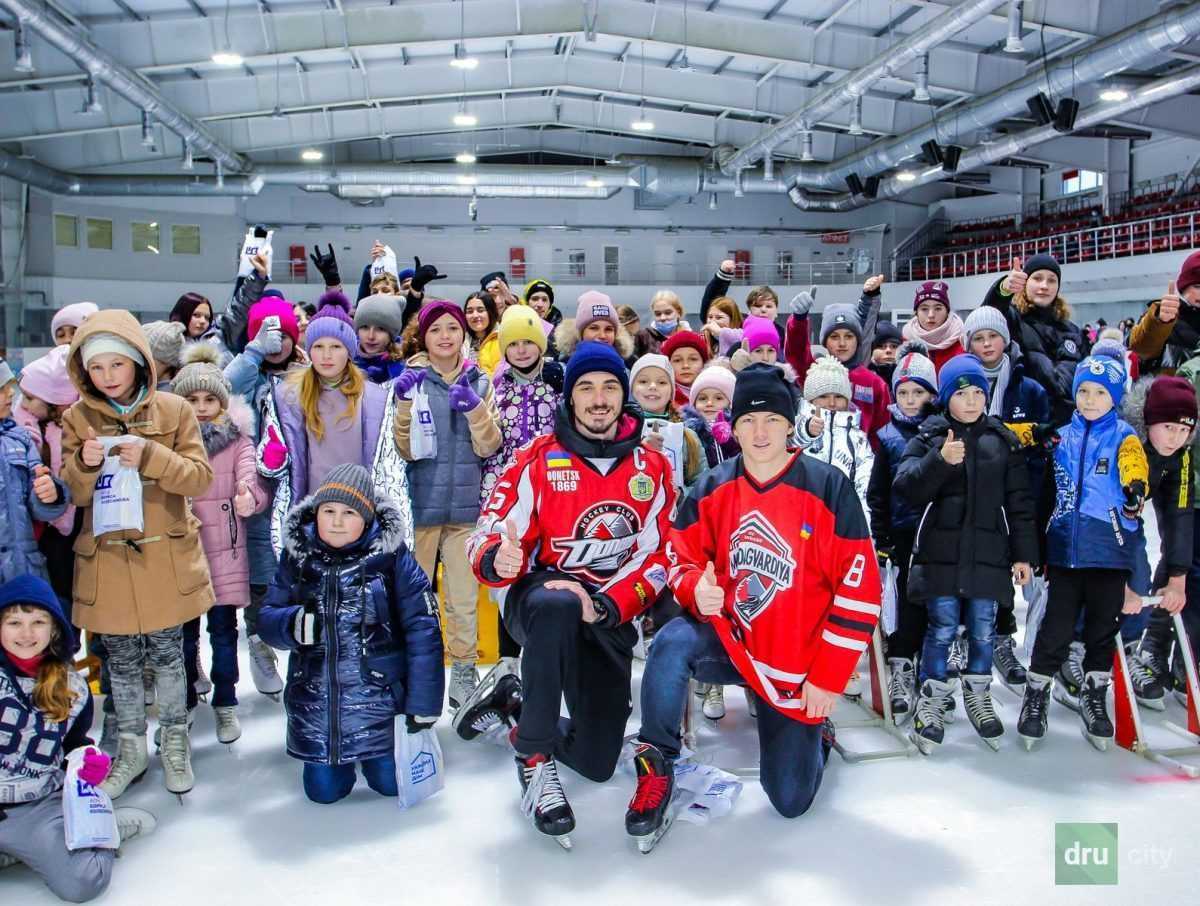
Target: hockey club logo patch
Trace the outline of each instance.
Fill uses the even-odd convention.
[[[734,584],[734,607],[740,618],[748,625],[771,604],[779,590],[792,587],[796,564],[791,548],[770,522],[755,509],[743,516],[731,538],[729,572]]]
[[[1108,475],[1110,467],[1109,460],[1108,458],[1100,458],[1097,463],[1095,470],[1095,474],[1100,475]]]
[[[635,511],[623,503],[606,500],[584,511],[577,521],[571,537],[553,539],[552,548],[563,557],[558,566],[565,571],[578,572],[597,582],[603,582],[617,572],[630,557],[641,529],[640,519]]]

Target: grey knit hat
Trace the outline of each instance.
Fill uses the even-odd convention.
[[[171,392],[184,398],[195,392],[210,392],[220,400],[223,409],[228,407],[231,390],[231,385],[218,364],[219,354],[216,348],[206,343],[198,343],[191,346],[184,357],[186,362],[171,383]]]
[[[375,514],[375,498],[373,481],[369,472],[361,465],[348,463],[336,467],[330,471],[313,497],[316,508],[325,503],[339,503],[354,509],[369,525]]]
[[[179,368],[182,364],[186,325],[180,322],[156,321],[142,325],[144,333],[148,341],[153,358],[173,368]]]
[[[817,360],[810,366],[804,382],[803,397],[810,402],[827,394],[836,394],[844,397],[849,401],[852,397],[852,390],[848,370],[831,355]]]
[[[973,333],[982,330],[992,330],[1002,337],[1006,346],[1010,344],[1011,340],[1010,330],[1006,318],[998,309],[990,306],[981,306],[971,312],[965,320],[964,329],[964,342],[969,352]]]
[[[903,351],[898,358],[892,377],[892,391],[894,395],[900,385],[906,382],[914,382],[936,396],[938,390],[938,378],[935,365],[927,356],[919,352],[911,351]]]
[[[368,326],[375,326],[384,329],[393,338],[398,337],[403,331],[402,309],[401,305],[402,297],[388,294],[375,294],[366,297],[359,301],[354,311],[354,325],[356,330]]]
[[[859,321],[854,306],[849,304],[840,303],[828,305],[823,311],[819,334],[819,341],[823,346],[830,333],[838,329],[845,329],[850,330],[861,345],[862,339],[862,326]]]

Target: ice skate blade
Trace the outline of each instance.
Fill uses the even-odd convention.
[[[915,744],[922,755],[929,756],[938,748],[940,744],[926,738],[917,733],[913,732],[910,736],[911,740]]]
[[[1080,707],[1077,699],[1070,696],[1056,686],[1053,691],[1052,695],[1053,699],[1076,713],[1079,713]]]
[[[563,849],[566,851],[570,851],[574,848],[569,834],[565,834],[559,836],[553,837],[554,841]]]
[[[1103,752],[1107,751],[1111,738],[1092,735],[1087,732],[1086,728],[1081,727],[1082,736],[1097,750]]]
[[[1041,738],[1022,735],[1019,735],[1024,748],[1027,752],[1033,750],[1035,746],[1041,742]]]
[[[987,745],[992,751],[997,752],[1001,749],[1001,737],[991,738],[985,738],[981,737],[981,741]]]

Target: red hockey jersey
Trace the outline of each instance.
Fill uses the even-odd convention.
[[[619,610],[621,623],[630,620],[651,605],[667,582],[665,543],[675,505],[675,490],[666,456],[640,445],[641,423],[623,426],[622,437],[633,431],[606,475],[591,460],[575,452],[555,435],[540,436],[521,449],[495,486],[466,548],[479,581],[500,588],[517,580],[496,580],[482,568],[485,556],[500,543],[506,520],[514,520],[527,561],[535,568],[553,569],[579,579],[587,588],[608,597]]]
[[[735,667],[756,692],[784,714],[805,723],[818,723],[804,712],[798,695],[806,680],[825,690],[840,693],[869,643],[881,610],[881,584],[865,515],[853,485],[839,470],[797,452],[782,473],[763,486],[745,473],[741,455],[703,474],[680,506],[668,543],[669,581],[679,602],[698,619],[711,621]],[[708,562],[713,561],[718,582],[725,588],[724,612],[707,618],[696,610],[695,588]]]

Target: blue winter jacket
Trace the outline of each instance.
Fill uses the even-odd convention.
[[[443,649],[437,606],[426,577],[403,542],[404,527],[398,509],[387,497],[376,498],[376,517],[361,540],[339,551],[325,546],[315,535],[316,504],[311,496],[289,512],[284,529],[284,554],[259,616],[259,636],[275,648],[291,650],[283,701],[288,719],[287,754],[304,761],[335,766],[393,754],[395,715],[439,716],[444,690]],[[303,608],[317,615],[318,644],[300,647],[293,634],[294,618]]]
[[[1120,512],[1125,501],[1124,487],[1139,479],[1148,491],[1148,465],[1144,450],[1133,428],[1119,418],[1116,409],[1090,423],[1077,412],[1060,431],[1061,439],[1052,461],[1055,500],[1047,528],[1047,564],[1072,569],[1095,568],[1132,571],[1141,528],[1138,520],[1127,518]]]
[[[35,467],[44,464],[29,432],[9,417],[0,422],[0,504],[3,508],[0,512],[0,583],[27,573],[48,579],[45,560],[39,550],[33,531],[33,520],[49,522],[62,515],[70,501],[68,489],[57,477],[53,479],[58,491],[56,503],[44,504],[34,493],[32,488]]]
[[[1008,354],[1012,365],[1009,381],[1003,399],[1000,420],[1020,435],[1017,424],[1042,424],[1050,422],[1052,417],[1050,399],[1045,389],[1036,381],[1026,375],[1025,358],[1015,345]],[[1038,446],[1026,446],[1024,451],[1030,479],[1030,487],[1035,491],[1035,498],[1043,483],[1047,458],[1045,452]]]
[[[916,436],[923,421],[931,413],[928,408],[912,418],[904,415],[896,403],[888,406],[891,419],[878,433],[879,446],[876,452],[867,492],[871,533],[877,547],[889,549],[894,545],[893,530],[914,531],[921,513],[904,498],[892,491],[900,463],[909,442]]]

